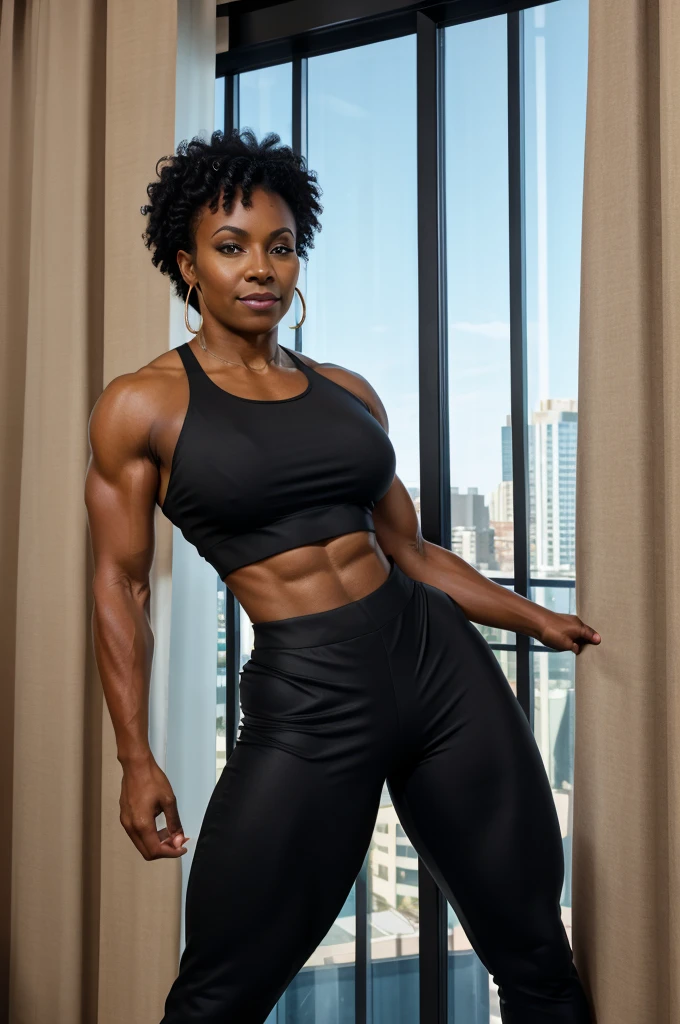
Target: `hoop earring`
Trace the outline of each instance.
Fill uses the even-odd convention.
[[[301,327],[305,320],[306,316],[306,304],[303,296],[299,288],[296,285],[295,289],[300,299],[302,306],[303,311],[301,320],[297,324],[293,325],[289,325],[289,329],[295,330]]]
[[[188,310],[189,296],[194,285],[190,285],[185,299],[184,318],[186,329],[194,335],[199,334],[203,324],[203,319],[201,315],[201,322],[198,329],[194,330],[190,325],[188,317]]]

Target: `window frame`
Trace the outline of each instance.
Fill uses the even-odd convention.
[[[487,574],[490,579],[532,599],[533,587],[575,587],[575,579],[530,575],[528,372],[527,337],[524,141],[524,10],[545,5],[534,0],[450,0],[438,3],[391,0],[234,0],[217,6],[217,17],[229,17],[230,49],[216,56],[216,78],[224,78],[226,132],[238,125],[239,74],[285,62],[292,62],[293,149],[305,157],[307,153],[307,61],[310,57],[411,34],[417,37],[417,96],[419,371],[419,410],[421,527],[424,538],[445,548],[451,547],[448,363],[444,147],[444,28],[479,19],[507,14],[510,380],[514,539],[514,573],[511,578]],[[420,958],[420,1024],[446,1024],[448,1018],[447,901],[419,858]],[[361,1024],[370,1020],[370,967],[368,925],[368,853],[356,881],[356,951],[355,1022]],[[533,731],[534,721],[533,653],[553,650],[518,632],[515,643],[489,643],[493,650],[516,652],[517,699]],[[236,743],[240,641],[234,629],[239,619],[237,602],[227,587],[227,758]],[[302,328],[295,331],[295,351],[302,349]]]

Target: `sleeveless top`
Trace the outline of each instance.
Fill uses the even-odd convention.
[[[284,348],[307,379],[307,388],[296,396],[279,400],[248,399],[226,392],[206,374],[187,342],[176,348],[188,376],[190,403],[174,450],[163,512],[222,578],[238,568],[292,548],[364,529],[375,532],[371,510],[389,489],[395,475],[396,457],[388,435],[359,396],[309,367],[290,349]]]

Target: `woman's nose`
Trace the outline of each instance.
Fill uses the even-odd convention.
[[[273,277],[271,264],[267,256],[263,254],[254,254],[246,271],[246,277],[261,279],[267,279]]]

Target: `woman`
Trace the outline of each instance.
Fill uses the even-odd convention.
[[[253,622],[254,646],[241,678],[242,731],[211,798],[198,839],[187,891],[185,949],[162,1024],[260,1024],[327,932],[347,897],[370,842],[384,780],[409,838],[457,913],[476,951],[498,984],[506,1024],[585,1023],[590,1017],[560,915],[563,862],[561,835],[548,780],[532,732],[491,650],[470,620],[532,635],[554,649],[575,651],[601,638],[576,616],[552,613],[488,580],[452,552],[423,540],[412,501],[397,475],[385,410],[375,390],[359,373],[308,358],[278,343],[277,325],[292,304],[300,267],[319,225],[319,187],[303,162],[273,134],[260,142],[249,132],[182,144],[148,189],[146,242],[157,265],[201,318],[193,340],[110,382],[92,412],[86,500],[95,556],[93,632],[97,659],[122,763],[121,822],[145,859],[182,856],[186,841],[169,781],[152,757],[148,742],[147,695],[153,643],[147,616],[155,501],[226,582]],[[168,828],[156,831],[154,818],[164,810]]]

